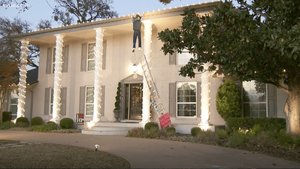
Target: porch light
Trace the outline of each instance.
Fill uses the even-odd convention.
[[[134,63],[131,68],[132,73],[135,74],[137,73],[138,69],[138,68],[137,64]]]
[[[137,78],[137,74],[138,68],[137,64],[134,63],[131,68],[131,70],[133,74],[133,78],[136,79]]]

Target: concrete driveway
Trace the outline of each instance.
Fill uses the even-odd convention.
[[[300,163],[289,161],[282,159],[256,153],[240,150],[208,145],[207,145],[160,140],[133,138],[129,138],[122,136],[105,136],[85,135],[78,133],[67,134],[53,133],[42,133],[22,131],[5,130],[0,132],[0,139],[28,141],[42,143],[50,143],[70,145],[89,148],[93,149],[95,144],[100,144],[100,150],[111,153],[124,158],[130,162],[132,168],[300,168]]]

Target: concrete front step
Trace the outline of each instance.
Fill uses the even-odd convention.
[[[95,126],[90,129],[84,129],[82,130],[82,134],[99,135],[127,135],[128,131],[134,128],[139,127],[140,127],[140,124],[138,123],[112,123],[104,122],[100,122],[95,125]]]

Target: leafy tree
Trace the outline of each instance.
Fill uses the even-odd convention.
[[[286,106],[287,132],[294,134],[300,134],[300,51],[300,1],[288,0],[255,0],[248,4],[246,0],[237,0],[237,4],[235,7],[231,1],[220,2],[220,4],[213,12],[210,16],[198,16],[193,9],[184,11],[184,17],[180,28],[171,30],[167,29],[159,33],[159,37],[164,43],[162,49],[166,55],[168,53],[180,52],[184,49],[188,49],[194,56],[187,65],[181,68],[180,74],[184,76],[194,77],[194,70],[204,71],[203,64],[210,63],[209,70],[218,70],[217,72],[222,73],[226,76],[232,76],[244,81],[251,80],[273,84],[287,92],[288,96]]]
[[[15,0],[0,0],[0,7],[2,7],[6,8],[6,9],[10,7],[14,7],[20,11],[18,12],[23,12],[29,9],[29,7],[27,1],[28,0],[19,0],[21,1]]]
[[[162,3],[165,4],[169,4],[172,0],[158,0]]]
[[[78,24],[83,22],[96,20],[98,18],[110,18],[118,15],[117,14],[116,12],[112,10],[110,5],[112,2],[112,0],[56,0],[56,1],[58,5],[56,5],[53,11],[55,21],[58,21],[65,25],[71,24],[73,21],[75,17]]]

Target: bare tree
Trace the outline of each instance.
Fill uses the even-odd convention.
[[[98,18],[111,18],[115,16],[117,16],[117,12],[113,11],[110,5],[112,2],[112,0],[56,0],[57,4],[54,9],[53,12],[54,16],[54,20],[60,22],[64,25],[66,25],[71,24],[75,19],[77,23],[81,23],[83,22],[96,20]]]
[[[28,2],[27,4],[27,0],[23,0],[17,1],[19,0],[0,0],[0,7],[3,7],[7,9],[8,8],[13,7],[19,10],[19,12],[23,12],[29,9]]]

